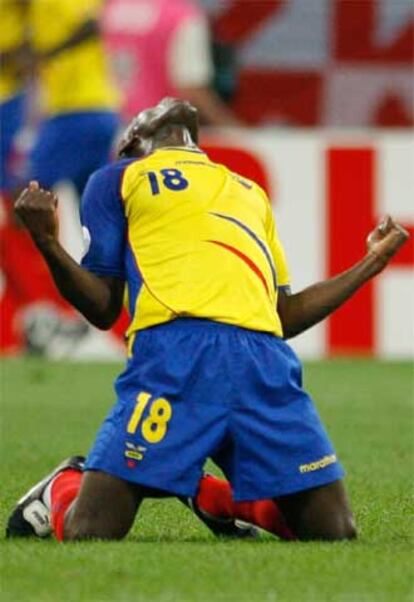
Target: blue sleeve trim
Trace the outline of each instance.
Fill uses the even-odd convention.
[[[282,290],[284,292],[288,295],[292,294],[291,293],[291,286],[289,285],[285,285],[281,286],[278,286],[278,290]]]
[[[92,174],[88,182],[83,195],[81,205],[81,223],[86,230],[89,246],[81,262],[82,266],[89,271],[103,275],[110,275],[125,279],[125,255],[127,232],[127,225],[121,193],[122,179],[125,169],[132,160],[125,160],[104,167]]]
[[[82,263],[82,267],[83,267],[88,271],[98,276],[111,276],[116,277],[121,279],[125,279],[125,270],[120,271],[112,270],[107,268],[94,265],[86,264]]]

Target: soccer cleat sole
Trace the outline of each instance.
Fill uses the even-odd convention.
[[[6,528],[6,537],[47,537],[50,533],[49,514],[41,500],[43,492],[49,483],[60,473],[66,470],[71,469],[82,471],[85,459],[83,456],[73,456],[63,461],[49,474],[34,486],[23,496],[18,500],[17,504],[9,518]],[[32,525],[37,524],[38,530]]]

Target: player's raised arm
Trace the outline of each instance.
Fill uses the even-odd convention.
[[[407,240],[409,236],[407,232],[388,215],[369,235],[367,239],[367,253],[365,257],[349,269],[330,279],[313,285],[294,295],[288,295],[281,290],[278,299],[278,312],[282,322],[285,338],[289,338],[299,334],[327,317],[347,300],[365,283],[384,269],[390,260]]]
[[[98,276],[81,267],[65,250],[58,241],[57,197],[51,192],[40,188],[38,182],[31,182],[18,198],[15,204],[15,211],[29,232],[37,247],[47,263],[50,272],[62,296],[87,318],[86,319],[99,328],[106,329],[112,325],[120,313],[124,287],[124,280],[111,276]]]

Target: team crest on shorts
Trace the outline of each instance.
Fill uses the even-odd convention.
[[[130,468],[134,468],[140,460],[142,460],[147,449],[145,446],[139,445],[134,445],[133,443],[126,441],[126,449],[124,455],[127,461],[127,466]]]

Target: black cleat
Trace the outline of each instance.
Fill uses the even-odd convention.
[[[202,510],[197,504],[194,498],[187,498],[179,497],[178,499],[188,507],[210,530],[216,537],[239,539],[257,539],[259,536],[259,530],[254,526],[239,520],[232,518],[222,518],[216,517]]]
[[[6,529],[6,537],[24,537],[35,536],[43,538],[51,534],[50,516],[50,512],[44,503],[43,498],[43,494],[48,484],[60,473],[68,469],[83,470],[85,458],[82,456],[74,456],[65,460],[61,463],[47,476],[33,487],[18,501],[16,506],[9,518]]]
[[[239,539],[247,538],[248,539],[257,539],[259,536],[259,529],[250,524],[231,517],[227,518],[214,516],[200,508],[196,501],[196,498],[186,497],[178,497],[178,499],[192,511],[210,530],[215,536],[220,537]],[[205,472],[204,476],[213,476]]]

